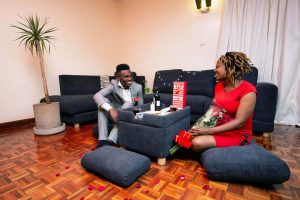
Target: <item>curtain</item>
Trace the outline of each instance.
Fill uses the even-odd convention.
[[[217,56],[218,57],[228,51],[242,51],[248,55],[259,72],[258,79],[259,82],[271,82],[278,86],[278,98],[277,109],[275,119],[275,123],[279,124],[300,125],[300,32],[300,0],[224,0],[224,4],[221,23],[221,28],[219,38]]]

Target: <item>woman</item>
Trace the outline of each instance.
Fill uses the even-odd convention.
[[[227,52],[226,54],[221,56],[217,61],[215,72],[215,76],[218,82],[215,87],[215,94],[214,103],[224,108],[227,112],[229,114],[234,117],[233,120],[219,126],[211,128],[201,127],[193,128],[189,131],[193,136],[191,149],[198,152],[211,147],[219,147],[238,146],[250,143],[252,132],[252,118],[256,100],[256,88],[250,83],[242,79],[242,76],[246,73],[251,72],[251,67],[252,65],[249,58],[244,53],[238,52]]]

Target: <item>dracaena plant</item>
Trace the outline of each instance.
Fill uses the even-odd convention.
[[[46,103],[50,104],[50,101],[47,84],[46,80],[45,71],[44,53],[48,51],[50,54],[50,46],[53,45],[52,42],[55,38],[54,36],[48,35],[57,30],[57,27],[47,28],[46,27],[48,23],[49,19],[48,17],[42,18],[35,16],[30,16],[26,17],[20,17],[21,19],[20,21],[16,21],[15,25],[9,26],[18,30],[19,38],[15,39],[20,41],[19,45],[24,45],[25,49],[30,51],[33,56],[35,55],[39,60],[40,68],[42,76],[43,83],[43,87],[45,96]]]

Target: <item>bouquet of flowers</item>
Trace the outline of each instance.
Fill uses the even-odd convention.
[[[193,126],[192,128],[203,127],[207,127],[209,128],[221,125],[226,123],[232,120],[234,118],[230,116],[224,108],[220,106],[213,102],[213,103],[205,114],[200,118],[199,118]]]
[[[209,108],[205,114],[200,118],[197,121],[192,127],[192,128],[203,127],[207,127],[209,128],[218,126],[226,123],[232,120],[234,118],[228,114],[226,110],[222,107],[213,102],[213,103]],[[179,148],[183,147],[188,148],[192,145],[191,141],[192,137],[192,135],[184,130],[183,130],[178,133],[180,134],[176,136],[175,141],[177,144],[171,148],[169,152],[170,154],[171,155],[175,153]]]

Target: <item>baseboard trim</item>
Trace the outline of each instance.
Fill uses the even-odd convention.
[[[0,123],[0,129],[3,129],[10,128],[22,125],[27,125],[32,123],[36,123],[35,122],[34,118],[28,118],[30,119],[26,119],[14,121],[10,122]]]

